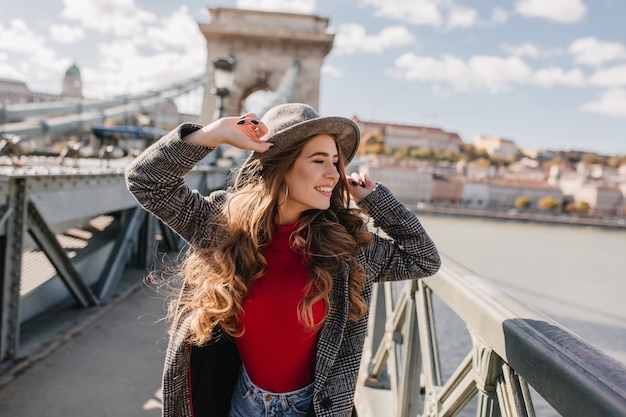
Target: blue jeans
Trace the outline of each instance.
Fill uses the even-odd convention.
[[[294,417],[305,416],[310,406],[313,394],[313,383],[304,387],[294,391],[283,393],[276,393],[264,390],[255,385],[249,377],[243,365],[242,365],[236,385],[233,394],[229,413],[229,417]]]

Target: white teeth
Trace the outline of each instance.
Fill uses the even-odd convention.
[[[332,192],[333,187],[314,187],[319,191],[328,193]]]

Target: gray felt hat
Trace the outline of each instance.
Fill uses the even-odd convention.
[[[338,145],[341,149],[346,166],[352,159],[358,150],[360,139],[360,131],[357,124],[350,119],[336,116],[322,117],[311,107],[305,104],[297,103],[287,103],[272,108],[266,112],[262,119],[263,123],[267,126],[268,132],[262,139],[275,144],[278,149],[281,144],[302,141],[312,136],[323,134],[328,134],[334,136]],[[274,150],[271,148],[264,153],[252,152],[241,168],[235,184],[236,188],[251,180],[250,166],[257,160],[263,165],[263,159],[271,156]]]

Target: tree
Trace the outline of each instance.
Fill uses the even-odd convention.
[[[579,213],[588,213],[590,209],[590,204],[584,201],[577,201],[574,206],[575,211]]]
[[[518,196],[514,203],[514,207],[518,209],[524,210],[530,207],[532,201],[531,200],[528,196]]]
[[[541,210],[547,210],[551,211],[556,210],[559,206],[559,202],[554,197],[550,196],[548,196],[541,198],[538,202],[537,207]]]

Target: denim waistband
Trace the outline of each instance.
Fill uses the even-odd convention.
[[[300,400],[309,399],[313,396],[314,384],[312,383],[306,386],[293,391],[279,393],[265,390],[257,386],[250,378],[243,364],[241,367],[241,375],[240,380],[245,389],[253,393],[254,397],[263,399],[264,402],[268,402],[274,400],[278,400],[282,403],[286,404],[290,402],[299,402]]]

